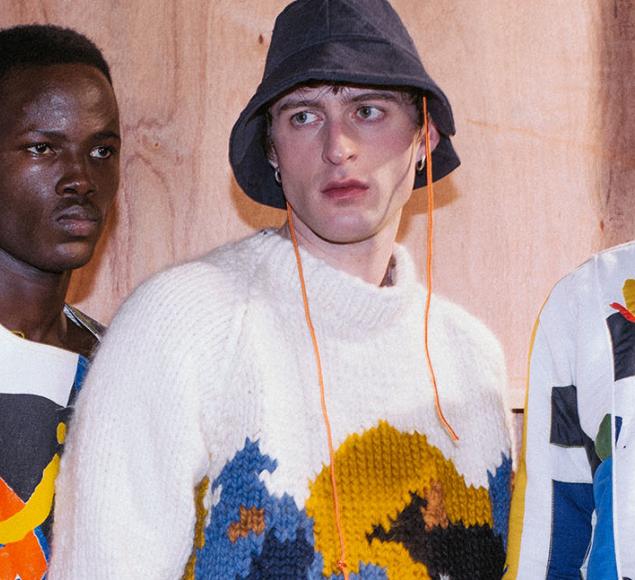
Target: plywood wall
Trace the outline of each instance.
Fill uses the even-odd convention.
[[[635,237],[634,80],[635,9],[633,0],[393,0],[410,30],[430,71],[453,102],[458,130],[456,145],[464,165],[437,187],[438,200],[435,267],[437,288],[484,319],[504,342],[510,373],[510,388],[517,402],[521,399],[528,341],[533,320],[553,283],[593,251]],[[187,259],[267,225],[280,225],[284,216],[249,201],[234,183],[227,160],[227,142],[232,123],[259,81],[275,15],[286,4],[286,0],[134,0],[129,2],[82,0],[1,0],[0,27],[27,22],[49,22],[74,27],[94,39],[110,61],[122,113],[124,138],[123,181],[118,203],[97,259],[74,277],[71,299],[105,322],[135,285],[162,267]],[[421,191],[411,200],[400,238],[423,264],[425,216]]]

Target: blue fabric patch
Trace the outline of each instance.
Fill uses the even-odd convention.
[[[623,420],[621,416],[616,416],[615,419],[615,442],[617,443],[618,441],[622,426],[622,424]]]
[[[505,549],[507,540],[509,514],[511,498],[511,485],[512,463],[511,457],[502,454],[502,464],[496,469],[496,473],[493,476],[488,470],[489,493],[492,509],[494,525],[493,527],[494,533],[502,537]]]
[[[617,572],[613,531],[612,504],[612,458],[607,458],[596,470],[593,483],[596,514],[596,524],[593,536],[593,544],[590,553],[587,576],[587,580],[608,580],[617,578]]]
[[[550,443],[560,446],[567,447],[580,447],[584,445],[584,435],[582,430],[578,411],[577,394],[577,388],[573,385],[567,386],[553,386],[551,392],[551,416]]]
[[[571,579],[580,577],[580,569],[584,561],[591,538],[592,527],[591,522],[594,505],[592,484],[562,482],[553,480],[552,516],[552,531],[549,566],[547,572],[547,580]]]
[[[79,355],[79,357],[75,376],[73,386],[73,391],[79,392],[84,381],[90,365],[90,361],[85,357],[83,355]]]
[[[39,526],[34,529],[34,533],[40,545],[42,551],[47,562],[51,561],[50,560],[50,550],[49,543],[45,535],[40,526]]]
[[[635,324],[626,319],[621,313],[617,312],[608,317],[606,321],[610,332],[612,345],[614,365],[614,379],[615,381],[635,375]]]

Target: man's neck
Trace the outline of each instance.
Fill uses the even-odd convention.
[[[331,266],[335,268],[362,279],[367,282],[378,286],[391,284],[391,272],[388,271],[392,263],[391,258],[399,224],[399,215],[393,224],[389,224],[376,234],[369,238],[358,242],[346,243],[332,243],[321,238],[308,228],[299,224],[295,227],[298,244],[314,256],[323,260]],[[289,237],[288,223],[281,228],[281,235]]]
[[[19,262],[5,254],[0,253],[0,323],[10,330],[22,333],[30,340],[58,345],[66,330],[66,322],[63,312],[66,294],[70,280],[70,272],[56,273],[43,272]]]

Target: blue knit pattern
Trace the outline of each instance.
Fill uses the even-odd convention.
[[[502,537],[505,547],[507,541],[510,503],[511,499],[511,486],[512,464],[511,456],[502,455],[502,462],[496,470],[494,476],[488,470],[489,493],[492,509],[492,514],[494,522],[494,533]]]
[[[293,578],[321,576],[322,559],[314,553],[312,523],[303,511],[298,510],[293,499],[286,494],[279,498],[272,497],[259,477],[262,472],[273,472],[277,466],[276,461],[260,453],[258,443],[247,439],[244,447],[224,468],[212,485],[212,490],[221,489],[220,500],[213,508],[213,515],[205,533],[205,546],[197,552],[196,578]],[[264,530],[250,532],[232,541],[231,534],[232,526],[241,521],[241,507],[245,509],[264,510]]]

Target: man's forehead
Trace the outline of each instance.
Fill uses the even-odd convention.
[[[117,103],[112,87],[102,73],[92,66],[81,64],[58,64],[46,66],[33,66],[15,69],[0,80],[0,93],[3,99],[3,106],[0,110],[0,125],[4,131],[19,134],[36,131],[66,133],[71,127],[80,127],[88,131],[93,129],[92,125],[96,126],[95,132],[109,132],[120,123]]]
[[[318,101],[323,98],[329,98],[333,97],[343,101],[347,101],[366,96],[378,98],[382,98],[399,101],[403,100],[407,92],[406,88],[402,89],[387,87],[347,84],[318,84],[312,83],[296,87],[282,96],[273,103],[272,109],[277,109],[293,102]]]

